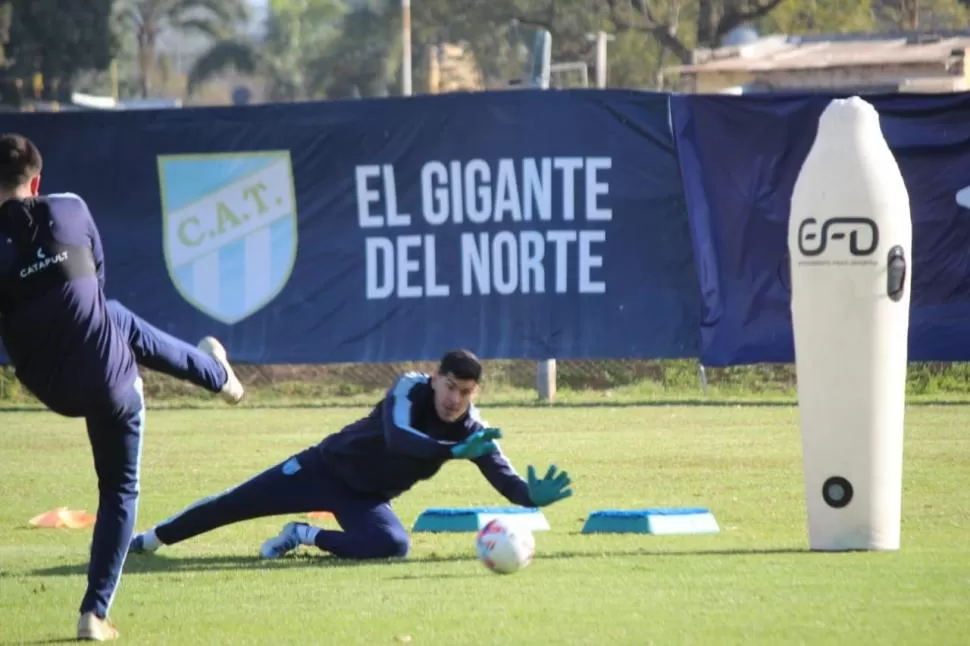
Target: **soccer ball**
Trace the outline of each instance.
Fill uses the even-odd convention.
[[[493,519],[484,526],[478,533],[476,537],[476,545],[478,558],[488,569],[499,574],[509,574],[517,572],[531,563],[535,553],[535,540],[531,531],[522,527],[516,527],[499,519]]]

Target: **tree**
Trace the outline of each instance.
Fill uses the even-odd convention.
[[[10,41],[10,33],[13,17],[13,5],[12,0],[0,0],[0,67],[7,67],[7,61],[4,50],[8,45]]]
[[[457,16],[449,0],[423,0],[413,6],[416,42],[433,42],[437,39],[466,39],[480,56],[481,65],[487,75],[496,73],[503,63],[508,67],[522,65],[521,54],[516,48],[500,45],[503,40],[512,42],[516,28],[543,28],[552,34],[553,61],[585,61],[591,65],[595,59],[595,44],[586,36],[601,29],[615,34],[618,38],[610,46],[610,78],[627,86],[646,87],[657,85],[669,56],[680,62],[690,62],[694,48],[717,46],[726,34],[737,27],[770,15],[784,0],[495,0],[471,3]],[[496,53],[503,51],[506,57],[496,66]]]
[[[64,3],[57,0],[7,0],[0,4],[0,35],[4,41],[5,81],[3,85],[4,102],[16,104],[26,97],[67,100],[78,74],[87,70],[105,70],[109,65],[117,45],[110,28],[112,0],[89,0],[83,3]],[[41,82],[34,86],[34,78]]]
[[[399,93],[399,83],[402,58],[402,34],[400,0],[372,0],[359,6],[345,15],[340,26],[340,34],[330,45],[324,55],[311,63],[311,75],[316,86],[326,87],[325,93],[330,97],[376,97]]]
[[[913,32],[930,32],[949,29],[961,30],[966,29],[968,19],[967,2],[963,0],[873,0],[873,11],[878,22],[883,29],[899,30]]]
[[[768,15],[785,0],[697,0],[693,3],[682,0],[600,0],[607,5],[610,19],[618,31],[631,30],[651,35],[680,61],[686,63],[690,62],[692,49],[717,47],[724,36],[735,28]],[[684,18],[694,26],[692,32],[686,33],[679,28]]]
[[[522,77],[527,69],[536,28],[548,29],[552,35],[553,59],[561,61],[589,60],[594,47],[586,38],[586,34],[599,28],[603,20],[601,8],[589,0],[494,0],[468,3],[460,13],[455,11],[452,3],[447,0],[424,0],[412,6],[413,36],[417,52],[421,50],[420,45],[467,42],[477,59],[488,86],[501,86]]]
[[[325,80],[319,73],[311,73],[319,67],[319,61],[327,58],[329,49],[338,34],[338,25],[347,8],[341,0],[271,0],[266,25],[266,32],[263,39],[232,37],[219,40],[198,59],[189,73],[188,86],[191,94],[202,84],[231,69],[248,74],[257,74],[266,80],[268,99],[275,101],[289,101],[320,97]]]
[[[156,64],[158,56],[158,38],[164,29],[171,29],[185,33],[196,33],[215,39],[224,38],[249,16],[246,0],[118,0],[121,19],[134,30],[137,40],[137,54],[142,98],[148,98],[151,91],[151,72]]]
[[[777,8],[757,22],[762,33],[781,33],[793,35],[815,33],[864,33],[874,31],[876,26],[872,0],[857,0],[851,4],[841,0],[784,0]]]

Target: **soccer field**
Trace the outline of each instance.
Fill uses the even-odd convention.
[[[552,531],[537,533],[537,561],[514,577],[493,575],[475,560],[472,534],[415,535],[408,560],[364,565],[338,561],[308,548],[274,563],[257,559],[258,545],[293,517],[262,519],[234,525],[148,556],[131,555],[112,613],[124,643],[141,644],[565,644],[813,644],[965,644],[970,630],[970,407],[911,406],[907,411],[902,550],[896,553],[819,554],[808,552],[797,409],[788,405],[768,406],[675,406],[486,408],[489,423],[504,428],[503,450],[522,473],[531,462],[541,469],[552,461],[571,473],[575,496],[546,510]],[[83,424],[44,412],[7,412],[0,417],[0,643],[48,643],[73,639],[91,530],[31,529],[26,522],[35,514],[61,506],[95,511],[95,479]],[[205,495],[217,493],[311,444],[365,412],[364,408],[290,409],[150,410],[144,452],[138,529],[145,529]],[[598,508],[687,505],[710,506],[722,528],[721,534],[700,537],[590,536],[578,533],[587,514]],[[398,500],[395,507],[408,527],[426,506],[505,505],[470,463],[454,463]]]

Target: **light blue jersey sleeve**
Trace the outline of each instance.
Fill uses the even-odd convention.
[[[417,386],[428,382],[429,376],[415,372],[407,372],[400,376],[390,390],[384,402],[383,411],[384,435],[387,448],[391,451],[418,458],[443,460],[452,458],[451,448],[455,444],[437,440],[414,428],[412,421],[412,408],[411,391]]]

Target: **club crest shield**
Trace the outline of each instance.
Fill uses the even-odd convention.
[[[290,276],[297,253],[297,209],[291,159],[288,151],[195,155],[162,155],[157,159],[162,203],[164,254],[171,280],[184,299],[206,315],[225,324],[235,324],[269,304],[284,288]]]

